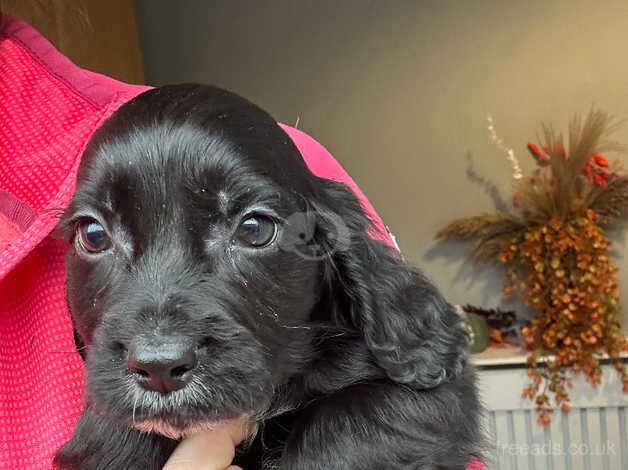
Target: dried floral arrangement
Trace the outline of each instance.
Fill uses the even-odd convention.
[[[473,241],[470,254],[476,262],[500,262],[508,267],[503,290],[504,296],[519,294],[534,313],[533,320],[522,329],[524,346],[529,352],[527,363],[531,382],[522,395],[536,403],[539,425],[550,425],[552,412],[559,406],[566,413],[570,407],[569,391],[574,376],[582,373],[594,388],[601,380],[600,355],[605,354],[611,359],[622,378],[624,392],[628,392],[628,373],[619,355],[628,350],[628,343],[620,328],[618,319],[619,307],[618,270],[609,256],[610,243],[605,230],[619,226],[628,213],[628,176],[618,162],[611,164],[604,154],[624,149],[621,145],[609,139],[620,123],[600,110],[592,109],[583,121],[577,114],[571,121],[566,145],[562,135],[549,126],[543,126],[539,144],[529,143],[528,148],[537,165],[533,174],[525,176],[513,150],[507,147],[497,136],[493,122],[489,116],[489,134],[494,143],[505,152],[511,164],[515,188],[512,205],[507,211],[456,220],[439,231],[437,238]]]

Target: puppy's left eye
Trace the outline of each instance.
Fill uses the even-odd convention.
[[[275,238],[277,230],[276,223],[269,217],[261,215],[252,215],[243,220],[237,230],[235,236],[236,240],[242,244],[258,248],[267,246],[273,242]]]
[[[78,246],[84,251],[88,253],[99,253],[104,251],[111,247],[111,241],[104,227],[97,221],[91,218],[84,218],[86,219],[79,220],[76,225],[76,237]]]

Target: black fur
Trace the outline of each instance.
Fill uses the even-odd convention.
[[[268,114],[244,99],[220,89],[199,85],[174,85],[148,91],[120,108],[94,136],[81,164],[77,191],[60,227],[72,241],[76,222],[88,216],[102,222],[114,243],[110,251],[88,256],[75,246],[68,253],[68,301],[79,338],[87,347],[88,405],[73,437],[59,452],[55,461],[61,468],[100,469],[160,469],[177,442],[133,429],[133,423],[157,418],[180,430],[199,422],[250,414],[260,425],[255,440],[240,449],[236,461],[248,470],[267,468],[294,470],[462,469],[471,458],[481,456],[480,410],[471,366],[467,363],[466,340],[456,313],[437,290],[418,270],[406,264],[389,248],[366,235],[371,228],[358,200],[346,186],[312,175],[291,140]],[[126,369],[126,347],[138,336],[149,336],[155,331],[174,333],[195,343],[200,361],[191,384],[166,396],[140,389]],[[278,221],[278,239],[266,248],[251,248],[233,242],[232,234],[244,216],[251,212],[267,214]]]

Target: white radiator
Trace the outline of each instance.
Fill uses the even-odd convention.
[[[498,470],[628,470],[628,396],[623,394],[621,381],[612,366],[603,366],[604,374],[602,384],[597,390],[593,390],[582,380],[575,381],[571,392],[572,408],[569,413],[555,412],[549,429],[545,430],[536,423],[536,414],[532,402],[520,398],[522,389],[528,382],[525,368],[521,366],[506,367],[484,367],[479,370],[481,392],[488,412],[487,427],[490,434],[493,461],[488,463],[488,468]]]

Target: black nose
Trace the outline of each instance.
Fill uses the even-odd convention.
[[[167,393],[183,388],[190,380],[197,361],[197,357],[195,351],[187,346],[175,344],[163,344],[154,346],[138,346],[129,350],[128,365],[128,370],[134,374],[137,381],[144,389]]]

